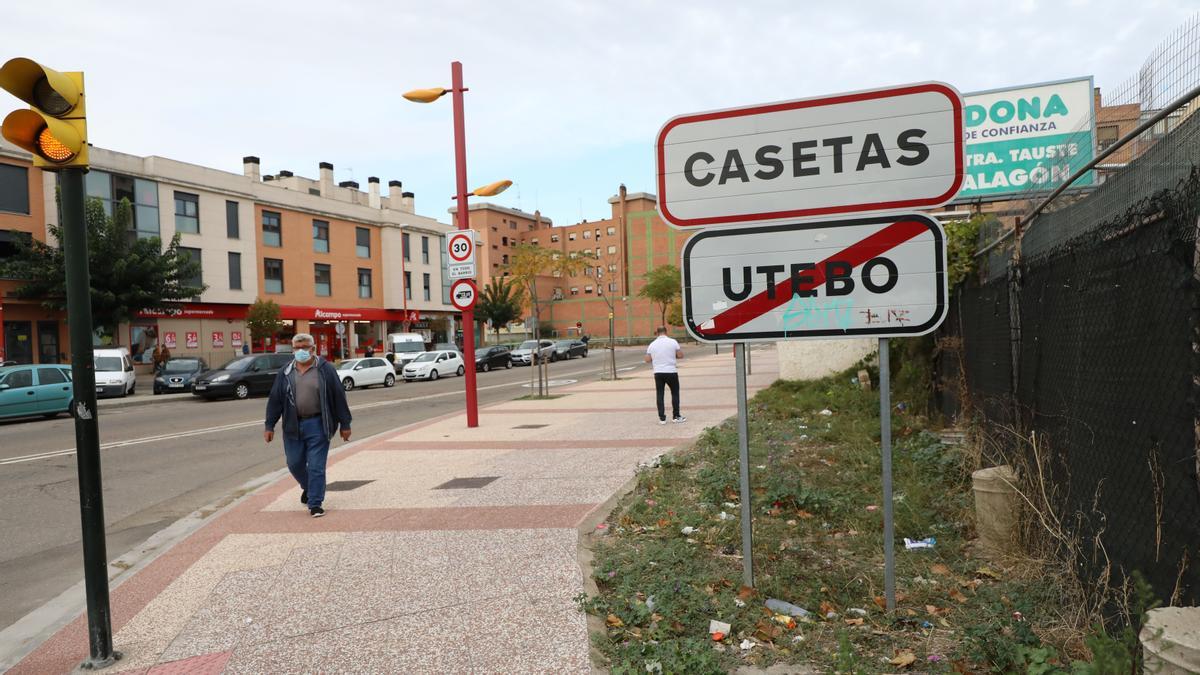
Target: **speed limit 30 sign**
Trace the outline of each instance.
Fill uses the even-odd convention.
[[[448,276],[452,279],[472,278],[476,275],[474,232],[470,230],[466,230],[453,233],[447,237],[446,242],[448,259]]]

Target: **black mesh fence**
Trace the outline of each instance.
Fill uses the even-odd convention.
[[[953,292],[950,315],[939,332],[938,391],[943,412],[976,420],[988,463],[1009,463],[1024,472],[1022,484],[1055,513],[1052,523],[1066,539],[1085,580],[1114,586],[1138,571],[1152,584],[1163,603],[1200,605],[1200,248],[1200,98],[1188,98],[1200,82],[1200,16],[1173,32],[1130,80],[1104,94],[1107,122],[1122,125],[1122,134],[1142,123],[1146,130],[1122,144],[1095,170],[1095,187],[1068,190],[1015,233],[992,226],[981,231],[977,275]],[[1019,196],[1031,211],[1043,196],[1032,192]],[[1091,128],[1078,130],[1084,140]]]
[[[1078,542],[1085,578],[1118,581],[1138,570],[1148,579],[1164,602],[1200,603],[1200,354],[1200,285],[1197,281],[1197,229],[1200,225],[1200,114],[1187,117],[1091,194],[1040,217],[1024,243],[1024,257],[1011,256],[1002,275],[993,268],[955,292],[951,314],[940,334],[939,371],[944,411],[972,414],[981,422],[995,459],[1028,469],[1040,463],[1047,471],[1050,501]]]

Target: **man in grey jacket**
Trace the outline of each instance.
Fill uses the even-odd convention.
[[[344,442],[350,440],[352,418],[340,379],[333,365],[312,352],[314,342],[311,334],[299,333],[292,338],[294,361],[278,372],[267,402],[264,437],[267,444],[273,440],[276,423],[282,418],[284,449],[288,468],[302,489],[301,502],[307,506],[313,518],[324,516],[323,502],[326,483],[326,464],[330,441],[338,429]]]

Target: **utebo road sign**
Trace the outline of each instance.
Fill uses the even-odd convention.
[[[945,254],[943,229],[936,220],[922,215],[906,214],[821,222],[706,229],[690,238],[682,254],[684,314],[688,331],[701,341],[757,341],[806,338],[911,336],[925,334],[939,325],[946,311]]]
[[[475,304],[477,295],[477,288],[473,280],[469,279],[459,279],[452,284],[451,289],[451,302],[453,306],[461,311],[468,311],[472,310]]]
[[[668,121],[659,132],[656,145],[659,212],[667,223],[682,228],[784,220],[843,213],[868,213],[937,206],[950,201],[960,189],[963,173],[962,98],[956,89],[943,83],[932,82],[678,116]]]
[[[474,234],[470,229],[451,233],[446,240],[448,259],[448,276],[452,279],[472,278],[476,275]]]

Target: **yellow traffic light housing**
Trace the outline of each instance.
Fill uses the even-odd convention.
[[[51,169],[68,167],[87,168],[88,160],[83,72],[59,72],[24,58],[14,58],[0,67],[0,86],[32,107],[28,110],[19,110],[9,114],[4,120],[0,131],[6,139],[33,154],[35,166]]]

